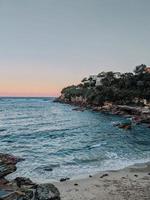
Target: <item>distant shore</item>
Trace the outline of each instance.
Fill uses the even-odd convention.
[[[55,101],[58,102],[71,104],[81,107],[78,110],[84,111],[84,109],[89,108],[93,110],[93,111],[97,111],[114,114],[115,115],[121,115],[127,117],[133,116],[136,123],[148,123],[150,127],[150,95],[149,90],[150,86],[149,82],[150,78],[150,72],[149,67],[143,64],[136,66],[132,73],[130,72],[123,73],[110,71],[106,72],[102,71],[96,75],[91,75],[82,79],[80,83],[76,85],[71,85],[66,87],[62,89],[61,94]],[[126,128],[131,128],[131,124]]]
[[[95,175],[88,178],[76,180],[70,180],[65,182],[59,183],[54,183],[54,184],[58,189],[60,192],[61,200],[116,200],[148,200],[150,197],[150,163],[145,163],[143,164],[139,164],[128,167],[121,170],[113,171],[109,171],[98,173]]]
[[[133,117],[135,123],[137,124],[144,123],[148,125],[149,128],[150,126],[150,109],[149,107],[139,106],[120,105],[119,105],[107,103],[103,106],[99,106],[93,105],[88,104],[83,101],[69,101],[65,99],[60,96],[60,97],[55,99],[54,102],[69,104],[77,107],[72,109],[76,111],[82,111],[82,112],[86,110],[86,109],[90,109],[93,111],[98,112],[115,115],[123,116],[127,118],[132,117]]]

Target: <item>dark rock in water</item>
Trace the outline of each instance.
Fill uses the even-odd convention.
[[[19,158],[18,158],[14,156],[8,154],[4,154],[0,153],[0,178],[2,178],[11,173],[15,171],[16,171],[16,166],[17,162],[19,162],[25,159]]]
[[[0,178],[3,178],[7,175],[11,173],[16,171],[16,166],[11,164],[12,165],[8,165],[1,163],[0,164]]]
[[[0,161],[1,163],[10,164],[14,164],[14,166],[17,162],[17,158],[11,155],[7,154],[0,153]]]
[[[18,177],[13,181],[16,182],[17,185],[20,189],[20,187],[28,185],[29,186],[33,186],[37,185],[35,184],[28,178],[20,177]]]
[[[103,178],[109,176],[108,174],[104,174],[99,178]]]
[[[0,178],[0,186],[3,185],[7,184],[8,183],[10,182],[4,178]]]
[[[62,178],[61,177],[60,182],[64,182],[68,180],[70,180],[70,178]]]
[[[52,171],[54,170],[50,167],[47,166],[43,168],[45,171]]]
[[[16,165],[14,164],[18,164],[16,163],[24,160],[23,158],[19,158],[12,155],[0,153],[0,163],[3,162],[1,163]]]
[[[71,109],[74,111],[83,111],[81,112],[85,111],[85,108],[81,107],[79,107]]]
[[[129,130],[133,127],[131,125],[127,125],[121,124],[117,127],[127,130]]]
[[[52,184],[40,184],[42,185],[38,185],[35,193],[35,200],[60,200],[60,194],[57,188]]]
[[[51,164],[47,165],[43,165],[39,167],[35,168],[38,170],[41,172],[41,171],[45,171],[49,172],[53,171],[54,168],[60,167],[60,165],[58,164]]]

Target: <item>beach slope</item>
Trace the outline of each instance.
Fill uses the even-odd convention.
[[[55,185],[59,190],[61,195],[61,199],[64,200],[149,200],[150,198],[150,163],[145,163],[147,164],[140,164],[129,167],[121,170],[115,171],[110,171],[102,173],[97,174],[93,176],[89,176],[89,178],[84,178],[84,179],[68,181],[59,183],[55,183]]]

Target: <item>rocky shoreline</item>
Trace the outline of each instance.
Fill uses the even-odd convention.
[[[7,180],[6,176],[16,171],[17,167],[16,166],[17,163],[22,161],[23,160],[22,158],[18,158],[12,155],[0,153],[0,200],[60,200],[60,194],[58,190],[54,185],[49,183],[47,184],[37,184],[31,181],[30,179],[22,177],[18,177],[11,181]]]
[[[75,106],[77,107],[72,110],[78,111],[82,111],[82,112],[87,109],[89,109],[96,112],[100,112],[108,114],[123,116],[127,118],[129,118],[131,117],[136,124],[142,123],[146,123],[150,129],[150,108],[148,107],[133,106],[123,105],[119,105],[113,104],[109,102],[104,103],[104,105],[102,106],[95,105],[89,104],[86,103],[85,100],[80,99],[80,101],[77,100],[77,102],[75,99],[70,101],[69,100],[64,98],[61,96],[54,100],[54,102],[63,103]]]

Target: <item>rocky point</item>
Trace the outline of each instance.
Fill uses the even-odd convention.
[[[28,178],[20,177],[18,177],[13,180],[7,180],[6,176],[11,173],[12,173],[17,170],[16,165],[17,163],[23,160],[23,159],[15,157],[15,156],[7,154],[4,154],[0,153],[0,200],[60,200],[60,194],[58,190],[54,185],[49,183],[47,184],[37,184],[33,182]]]

